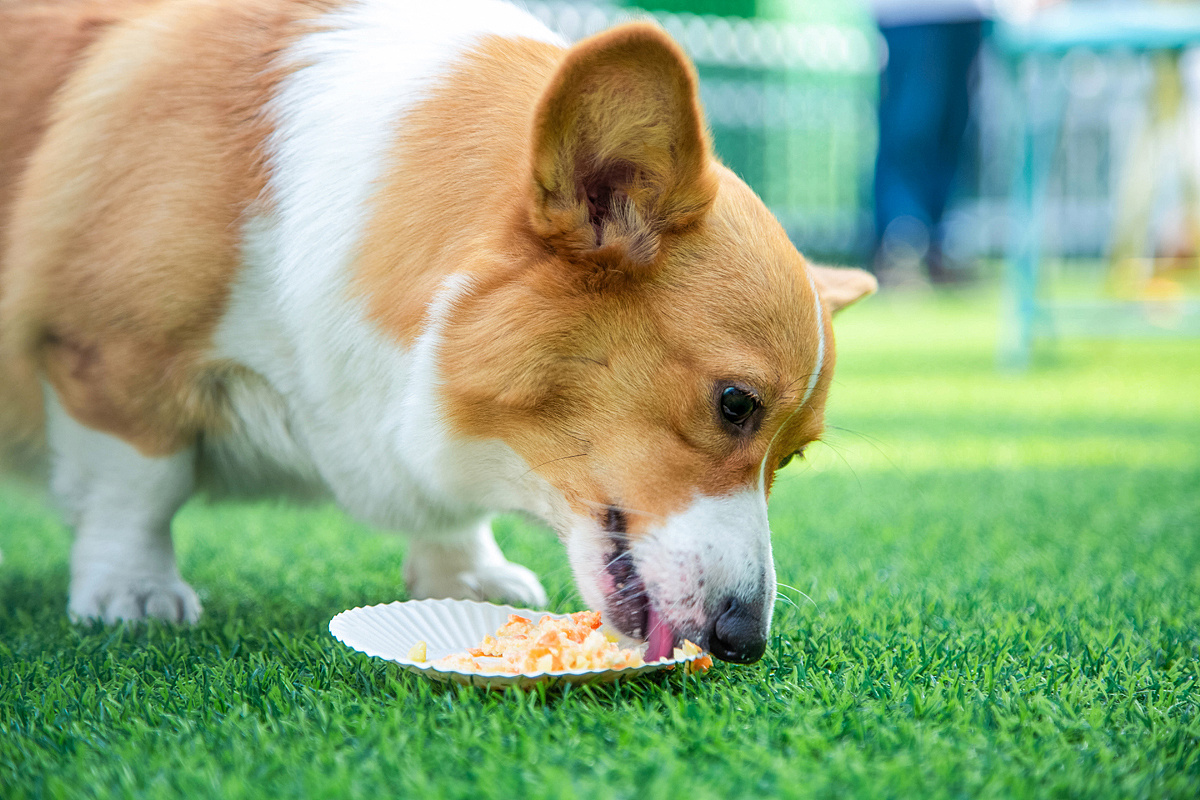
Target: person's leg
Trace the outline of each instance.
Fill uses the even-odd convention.
[[[913,237],[918,233],[918,226],[928,226],[931,220],[927,200],[931,193],[926,186],[932,165],[930,160],[937,148],[941,101],[938,95],[939,84],[931,82],[930,75],[936,68],[936,57],[931,58],[929,51],[934,25],[905,25],[881,29],[888,48],[888,60],[882,77],[879,110],[879,142],[875,176],[875,207],[877,243],[886,250],[891,245],[914,245]],[[906,241],[894,242],[897,236]]]
[[[943,110],[933,170],[927,185],[930,193],[926,201],[930,215],[932,239],[928,263],[931,279],[941,280],[950,278],[953,270],[946,262],[942,247],[942,220],[959,175],[966,146],[964,138],[970,113],[971,82],[973,67],[982,42],[982,24],[976,21],[941,24],[936,32],[939,42],[936,48],[941,55],[939,71],[935,78],[943,83],[939,92],[944,99]]]
[[[969,109],[969,71],[980,43],[981,27],[978,22],[908,25],[881,29],[889,49],[888,62],[882,79],[879,112],[880,137],[875,179],[877,264],[886,268],[888,259],[900,254],[917,260],[926,257],[931,237],[942,219],[957,165]]]

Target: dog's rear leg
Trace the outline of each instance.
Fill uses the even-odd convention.
[[[546,593],[538,579],[529,569],[508,561],[500,550],[493,537],[490,520],[485,520],[481,524],[459,531],[426,536],[413,536],[404,569],[408,591],[413,599],[434,598],[449,598],[506,601],[525,606],[544,607],[547,603]]]
[[[202,610],[193,588],[183,581],[177,569],[170,531],[171,518],[193,491],[195,453],[193,447],[163,458],[146,457],[121,439],[83,426],[61,409],[48,391],[47,435],[53,456],[52,488],[76,533],[72,552],[69,611],[74,619],[100,619],[106,622],[154,617],[174,622],[196,622]]]

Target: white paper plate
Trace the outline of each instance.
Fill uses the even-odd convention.
[[[491,635],[514,613],[536,621],[544,616],[561,618],[567,615],[466,600],[439,599],[398,602],[351,609],[336,615],[328,625],[333,636],[348,646],[368,655],[394,661],[406,669],[433,679],[498,689],[513,685],[527,687],[540,683],[598,683],[628,678],[690,662],[700,655],[677,659],[666,659],[634,668],[557,671],[532,673],[468,672],[435,668],[432,663],[445,656],[477,646],[484,636]],[[415,662],[408,658],[411,648],[421,641],[427,642],[427,662]]]

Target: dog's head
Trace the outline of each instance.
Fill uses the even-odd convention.
[[[754,192],[714,159],[699,110],[694,72],[677,46],[656,27],[636,23],[599,35],[570,49],[542,96],[533,119],[527,199],[514,213],[508,267],[480,290],[488,309],[464,308],[452,348],[475,355],[448,370],[443,389],[453,397],[452,425],[475,436],[501,439],[516,451],[554,496],[529,509],[549,518],[564,541],[584,600],[627,634],[651,641],[648,659],[670,654],[671,645],[687,637],[727,661],[754,662],[764,651],[776,588],[766,502],[776,470],[820,435],[834,356],[829,314],[873,290],[874,280],[864,272],[808,265]]]

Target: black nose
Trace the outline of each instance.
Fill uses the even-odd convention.
[[[759,660],[765,652],[766,644],[761,603],[748,603],[737,598],[729,598],[715,618],[709,637],[709,651],[723,661],[747,664]]]

